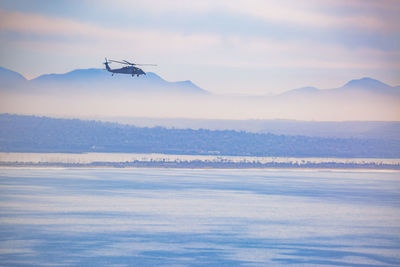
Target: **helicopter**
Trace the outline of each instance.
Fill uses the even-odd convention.
[[[137,64],[129,62],[125,60],[120,61],[112,60],[107,60],[107,58],[105,58],[105,62],[102,64],[105,64],[106,70],[112,73],[112,77],[115,73],[127,74],[131,74],[132,76],[137,75],[138,78],[141,75],[146,75],[146,73],[140,68],[135,66],[146,66],[144,65],[151,66],[158,66],[154,64]],[[125,67],[115,69],[111,69],[109,65],[110,64],[112,63],[113,62],[126,65]]]

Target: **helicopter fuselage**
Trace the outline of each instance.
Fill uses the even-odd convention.
[[[128,66],[116,69],[111,69],[108,64],[109,63],[105,63],[106,67],[106,70],[114,74],[115,73],[125,74],[129,74],[133,76],[135,75],[139,76],[140,75],[146,75],[146,73],[141,69],[137,67],[132,66]]]

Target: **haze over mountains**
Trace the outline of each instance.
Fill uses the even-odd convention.
[[[149,72],[145,75],[139,77],[128,75],[119,75],[111,76],[111,74],[102,69],[79,69],[63,74],[45,74],[31,80],[27,80],[19,73],[0,67],[0,77],[2,89],[15,89],[23,91],[33,91],[36,93],[46,92],[47,93],[62,93],[74,91],[82,93],[103,91],[104,92],[116,90],[121,91],[143,93],[163,93],[165,92],[177,94],[206,94],[207,92],[194,84],[190,81],[168,82],[163,79],[155,73]]]
[[[109,117],[147,117],[170,118],[233,119],[284,119],[328,121],[352,121],[356,120],[379,121],[400,121],[400,86],[393,87],[372,78],[365,78],[353,80],[338,88],[325,90],[312,87],[307,87],[291,90],[278,95],[266,95],[262,96],[248,95],[239,96],[212,94],[189,81],[171,82],[166,81],[156,74],[148,72],[146,76],[134,77],[127,75],[113,75],[101,69],[79,69],[63,74],[45,74],[31,80],[26,80],[22,75],[4,68],[0,68],[1,113],[9,113],[77,117],[88,116]]]

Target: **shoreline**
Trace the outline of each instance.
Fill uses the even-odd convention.
[[[146,154],[128,153],[130,154],[116,153],[92,153],[78,154],[56,153],[20,153],[0,152],[0,168],[5,167],[22,168],[26,167],[33,168],[135,168],[183,169],[270,169],[275,170],[280,169],[291,170],[363,170],[367,171],[376,170],[400,170],[400,159],[396,158],[326,158],[322,157],[308,158],[284,157],[268,157],[234,156],[197,155],[155,154],[157,153]]]
[[[110,169],[117,170],[140,169],[179,170],[254,170],[277,171],[300,171],[304,172],[309,171],[320,171],[343,172],[356,172],[393,173],[400,172],[400,168],[362,168],[364,167],[357,168],[351,167],[345,168],[303,167],[262,167],[211,167],[207,166],[201,167],[179,167],[143,166],[129,166],[119,167],[102,165],[92,166],[83,165],[75,166],[68,166],[64,165],[52,166],[50,165],[46,166],[38,164],[33,164],[15,165],[9,164],[11,165],[0,165],[0,170],[13,169],[41,169],[46,170],[77,169]]]

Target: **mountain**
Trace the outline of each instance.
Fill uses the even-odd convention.
[[[379,94],[394,95],[400,96],[400,92],[399,87],[393,87],[386,84],[380,81],[371,78],[365,77],[365,78],[354,80],[352,80],[345,84],[343,87],[339,88],[339,90],[358,93],[363,92],[375,94]]]
[[[170,82],[151,72],[139,77],[129,75],[117,74],[113,76],[105,70],[92,68],[93,69],[78,69],[64,74],[45,74],[31,80],[25,80],[20,74],[4,69],[0,70],[2,80],[0,84],[0,112],[4,113],[31,114],[42,114],[60,116],[139,117],[158,118],[236,119],[287,119],[308,121],[312,120],[321,121],[400,121],[400,88],[390,86],[372,78],[364,78],[350,81],[341,87],[323,90],[313,87],[305,87],[292,90],[278,95],[260,96],[256,95],[236,96],[210,94],[190,81]]]
[[[400,121],[400,87],[393,87],[372,78],[353,79],[340,88],[326,89],[319,89],[312,87],[307,87],[291,90],[272,97],[264,97],[264,106],[268,107],[268,113],[275,115],[271,118],[278,118],[302,120],[347,121],[367,120],[372,121]]]
[[[388,95],[395,95],[400,96],[400,86],[393,87],[375,79],[364,77],[365,78],[351,80],[341,87],[338,88],[322,90],[314,87],[306,87],[290,90],[283,93],[277,96],[291,96],[306,97],[322,95],[326,94],[328,96],[351,93],[363,94],[361,93]]]
[[[27,81],[24,76],[14,71],[1,67],[0,68],[0,87],[2,88],[6,87],[7,88],[15,88],[20,86],[26,82]]]
[[[111,92],[121,91],[143,93],[150,93],[159,92],[188,95],[189,94],[207,94],[208,92],[189,81],[169,82],[163,79],[155,73],[149,72],[145,75],[138,77],[133,77],[130,75],[116,74],[113,76],[108,72],[102,69],[91,68],[89,69],[78,69],[62,74],[45,74],[28,81],[22,75],[3,68],[0,71],[0,78],[10,84],[16,84],[20,85],[20,80],[24,79],[26,82],[23,87],[33,92],[44,92],[48,93],[55,92],[101,92],[113,91]],[[5,79],[1,78],[6,75]]]
[[[366,77],[359,79],[355,79],[350,81],[343,86],[345,88],[365,88],[370,89],[381,88],[388,89],[386,88],[391,88],[390,86],[380,81],[367,77]]]
[[[79,69],[75,70],[62,74],[45,74],[31,80],[31,81],[36,83],[53,82],[65,82],[88,81],[86,80],[92,81],[95,79],[104,79],[106,73],[101,69],[91,68],[89,69]]]
[[[284,92],[285,93],[280,94],[280,96],[293,97],[301,95],[307,95],[311,96],[316,94],[319,93],[320,89],[313,87],[301,87],[303,88],[299,88]]]
[[[184,81],[170,82],[165,80],[153,72],[149,72],[145,75],[138,77],[133,77],[129,75],[117,74],[113,76],[108,72],[103,69],[94,68],[84,69],[78,69],[62,74],[45,74],[28,81],[20,74],[14,71],[0,67],[0,83],[1,89],[12,87],[29,87],[30,90],[41,91],[58,91],[62,90],[83,92],[84,91],[119,91],[149,93],[159,92],[183,94],[209,94],[209,92],[197,86],[189,80]],[[294,89],[271,97],[286,98],[312,98],[324,96],[329,97],[350,94],[361,94],[365,93],[392,96],[400,96],[400,86],[393,87],[372,78],[364,77],[365,78],[351,80],[341,87],[332,89],[328,89],[322,90],[311,86]]]

